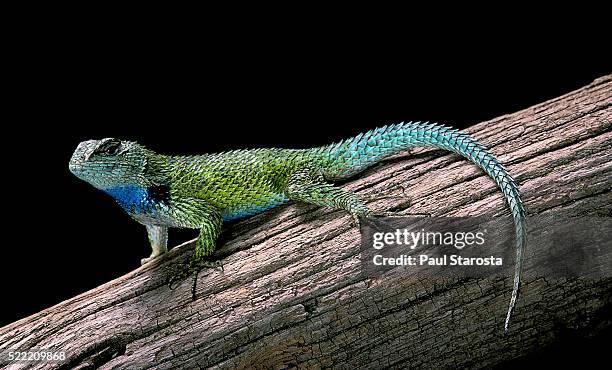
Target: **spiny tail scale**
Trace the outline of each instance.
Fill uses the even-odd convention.
[[[329,180],[347,178],[360,172],[372,165],[377,163],[382,159],[414,147],[431,147],[449,150],[465,157],[485,171],[497,184],[501,189],[510,208],[514,219],[516,239],[516,263],[512,294],[507,313],[504,326],[504,332],[508,331],[509,321],[515,306],[519,289],[524,249],[526,237],[525,213],[517,185],[498,160],[473,138],[460,131],[440,124],[415,122],[395,124],[378,128],[344,141],[317,149],[326,165],[323,174]]]

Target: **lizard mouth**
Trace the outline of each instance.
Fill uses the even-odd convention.
[[[82,161],[78,160],[80,159],[75,158],[76,153],[75,153],[69,162],[69,166],[68,166],[71,173],[78,176],[79,173],[82,167]]]
[[[95,146],[96,140],[90,140],[88,141],[84,141],[79,144],[75,150],[69,162],[69,171],[78,177],[80,173],[83,169],[83,165],[88,159],[89,155]]]
[[[82,158],[82,153],[77,153],[77,151],[76,150],[69,162],[69,166],[68,166],[71,173],[72,173],[78,177],[81,172],[82,172],[83,168],[83,164],[84,162]]]

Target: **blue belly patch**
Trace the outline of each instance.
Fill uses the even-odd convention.
[[[235,209],[230,211],[222,216],[223,221],[228,221],[240,219],[260,213],[278,206],[287,202],[288,202],[288,198],[282,195],[279,195],[275,197],[268,200],[264,203],[260,204],[255,204]]]

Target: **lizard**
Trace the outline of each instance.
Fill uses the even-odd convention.
[[[141,260],[142,265],[167,252],[168,227],[199,229],[194,252],[182,278],[193,274],[192,294],[194,301],[198,272],[205,267],[217,266],[208,259],[215,248],[224,222],[257,214],[290,201],[296,201],[347,211],[352,217],[355,225],[359,227],[361,219],[372,217],[372,212],[356,194],[333,184],[334,181],[350,178],[388,157],[416,147],[430,147],[447,150],[459,154],[478,166],[496,182],[503,194],[512,214],[515,228],[516,256],[512,293],[504,324],[504,333],[508,333],[508,327],[518,296],[526,237],[525,212],[517,185],[502,165],[486,148],[470,135],[446,125],[426,122],[402,122],[377,128],[338,143],[306,149],[263,148],[198,155],[176,156],[159,154],[136,142],[111,138],[82,141],[76,148],[69,162],[69,170],[76,176],[108,194],[134,219],[146,227],[152,251],[150,256]]]

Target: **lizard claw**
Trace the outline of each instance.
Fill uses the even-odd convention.
[[[171,291],[177,288],[179,283],[183,280],[183,276],[179,274],[178,274],[168,279],[168,285]]]
[[[192,261],[190,268],[190,271],[192,271],[193,278],[192,289],[191,288],[192,296],[192,301],[195,301],[196,299],[197,280],[199,272],[204,268],[215,268],[220,267],[223,272],[223,266],[220,260],[214,261],[201,260],[196,262]]]
[[[154,250],[150,256],[146,258],[142,258],[141,261],[141,265],[143,265],[155,259],[163,254],[164,252],[158,250],[156,251]]]
[[[195,270],[193,274],[193,280],[191,292],[192,294],[192,301],[195,301],[196,299],[197,277],[198,279],[199,270]]]
[[[370,211],[366,209],[367,210],[362,210],[351,212],[351,215],[353,219],[353,225],[359,229],[361,228],[361,219],[363,218],[364,220],[371,216]]]

